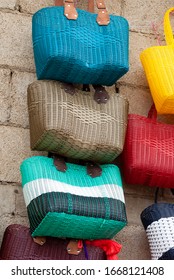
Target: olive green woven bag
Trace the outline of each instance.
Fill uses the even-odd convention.
[[[128,101],[115,92],[109,94],[109,99],[106,103],[98,104],[94,99],[94,89],[91,89],[91,92],[85,92],[76,88],[74,89],[75,93],[72,95],[66,92],[67,88],[62,83],[55,81],[41,80],[43,81],[36,81],[28,86],[28,106],[30,130],[30,141],[32,150],[46,151],[55,153],[69,158],[94,161],[100,163],[110,163],[121,153],[123,149],[127,125],[128,109]]]

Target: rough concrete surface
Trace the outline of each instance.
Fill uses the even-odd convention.
[[[0,197],[1,201],[0,206],[0,244],[1,244],[5,228],[9,225],[15,223],[29,225],[28,219],[21,186],[21,178],[19,170],[20,164],[26,158],[38,154],[44,154],[41,152],[31,151],[30,146],[29,125],[27,107],[27,86],[36,79],[35,69],[32,46],[31,27],[32,29],[32,14],[44,7],[53,5],[54,1],[50,0],[35,1],[33,0],[1,0],[0,3],[0,105]],[[145,1],[139,0],[107,0],[107,5],[109,13],[125,16],[129,23],[130,44],[129,48],[130,64],[130,69],[128,73],[117,82],[120,94],[128,99],[129,103],[129,112],[144,115],[146,116],[152,103],[152,99],[145,75],[140,61],[139,56],[142,50],[153,45],[157,45],[157,33],[160,38],[163,45],[165,42],[162,22],[165,11],[169,8],[173,6],[173,0],[162,1],[156,0],[149,0]],[[123,177],[123,183],[125,195],[128,224],[124,229],[115,236],[115,240],[122,244],[122,249],[119,255],[119,259],[126,260],[150,260],[150,253],[147,238],[143,227],[140,220],[140,215],[142,210],[154,202],[154,194],[155,190],[151,189],[146,186],[136,186],[126,185]],[[173,198],[168,190],[160,194],[159,201],[173,202]],[[165,116],[163,119],[173,124],[174,119],[173,116]],[[77,1],[80,8],[86,8],[86,1]],[[153,30],[155,25],[156,31]]]

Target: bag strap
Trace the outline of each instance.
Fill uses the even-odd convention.
[[[48,152],[48,156],[49,158],[53,158],[53,163],[58,171],[65,172],[66,172],[67,168],[66,161],[65,163],[65,159],[64,157],[54,153],[50,152]]]
[[[109,96],[108,92],[106,91],[105,87],[104,87],[100,85],[93,85],[93,87],[95,90],[94,96],[94,100],[99,104],[106,103],[110,97]]]
[[[110,18],[108,12],[107,12],[104,0],[96,0],[96,2],[98,10],[98,15],[96,20],[99,25],[108,25],[110,22]]]
[[[102,168],[97,164],[93,162],[87,162],[86,165],[87,170],[87,174],[93,178],[101,176],[102,172]]]
[[[153,103],[148,113],[148,118],[152,119],[157,120],[157,111],[154,103]]]
[[[55,0],[55,6],[63,6],[64,4],[64,0]]]
[[[68,254],[77,255],[79,255],[81,252],[83,247],[83,243],[82,240],[77,240],[71,239],[73,240],[70,240],[67,246],[67,250]]]
[[[41,245],[41,246],[45,244],[46,240],[46,237],[40,236],[36,237],[33,237],[33,241],[37,244]]]
[[[164,17],[164,28],[165,38],[167,45],[169,45],[174,44],[174,41],[172,28],[170,22],[170,13],[173,12],[174,12],[174,7],[173,7],[169,9],[168,9],[165,14]]]
[[[74,4],[74,0],[55,0],[55,6],[63,6],[64,4],[64,15],[70,20],[75,20],[78,18],[78,14]],[[104,0],[95,0],[96,1],[96,5],[98,9],[98,13],[97,18],[96,20],[99,25],[108,25],[110,22],[110,18],[108,13],[106,7]],[[94,12],[94,0],[89,0],[88,1],[88,11],[92,13]]]

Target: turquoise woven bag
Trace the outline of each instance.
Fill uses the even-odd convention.
[[[129,70],[129,59],[128,55],[129,49],[129,28],[127,20],[120,16],[110,15],[108,25],[100,25],[96,20],[101,18],[102,12],[105,16],[106,11],[103,0],[100,1],[102,4],[102,9],[99,9],[99,15],[84,10],[76,9],[76,19],[68,19],[65,8],[74,4],[65,0],[66,7],[46,7],[38,11],[33,15],[32,22],[32,35],[34,56],[37,78],[40,80],[47,79],[56,80],[69,83],[102,85],[111,86]],[[100,6],[99,0],[97,2],[98,7]]]
[[[67,168],[66,172],[62,172],[56,169],[52,158],[44,156],[35,156],[25,159],[22,163],[20,168],[21,172],[22,180],[23,193],[28,213],[30,225],[31,233],[33,237],[38,236],[45,236],[62,237],[82,239],[110,239],[127,224],[124,196],[120,174],[118,167],[112,164],[101,165],[102,171],[102,175],[98,177],[93,178],[87,174],[86,166],[71,163],[67,163]]]

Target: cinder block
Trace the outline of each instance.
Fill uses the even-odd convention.
[[[122,96],[127,98],[129,103],[129,113],[138,114],[142,115],[147,116],[149,110],[153,102],[150,92],[148,88],[147,89],[142,87],[136,87],[125,85],[119,85],[119,94]]]
[[[30,146],[29,129],[25,129],[16,127],[4,126],[0,126],[0,135],[4,136],[0,138],[0,181],[9,182],[15,182],[20,183],[21,181],[20,170],[19,170],[21,162],[26,158],[36,154],[42,154],[37,152],[33,152],[30,150]]]
[[[29,125],[28,115],[27,98],[27,88],[29,84],[36,80],[36,75],[33,73],[22,72],[18,72],[14,71],[12,76],[12,80],[11,87],[12,87],[11,92],[11,97],[12,95],[11,102],[11,107],[10,122],[16,125],[21,126],[25,128]]]
[[[156,36],[133,32],[130,31],[129,36],[129,59],[130,67],[128,73],[125,74],[119,81],[133,85],[143,86],[145,87],[149,87],[147,81],[144,70],[141,63],[140,58],[140,53],[145,49],[152,46],[157,45],[157,43],[155,37]]]
[[[150,260],[150,253],[149,246],[145,231],[142,225],[132,225],[132,224],[127,226],[116,235],[114,239],[119,243],[122,244],[122,249],[118,256],[120,261],[121,260]]]
[[[157,33],[159,29],[160,34],[163,34],[163,19],[165,11],[170,8],[173,7],[173,0],[163,1],[155,0],[144,1],[140,0],[141,1],[133,0],[125,0],[127,1],[122,1],[124,2],[124,6],[123,13],[130,23],[130,29],[133,30],[140,31],[148,33],[152,33],[153,31],[152,24],[153,26],[154,23],[158,30],[157,29]]]
[[[1,200],[0,207],[0,218],[3,215],[10,214],[14,212],[15,210],[15,200],[14,187],[12,185],[8,184],[0,184],[0,196]]]
[[[143,210],[150,205],[154,203],[154,197],[148,198],[142,197],[135,195],[125,195],[126,208],[128,223],[129,224],[141,225],[140,215]]]
[[[22,187],[21,183],[20,186],[15,186],[14,190],[15,198],[15,215],[20,215],[22,217],[28,217],[26,205],[24,199],[22,188]]]
[[[22,217],[19,215],[15,215],[7,214],[9,215],[5,215],[1,216],[0,231],[0,247],[2,242],[2,241],[5,230],[9,225],[14,224],[19,224],[27,226],[29,226],[28,219],[27,217]]]
[[[0,64],[13,68],[26,69],[24,70],[35,72],[32,44],[31,31],[31,16],[27,16],[19,14],[13,13],[6,13],[0,12],[1,25],[0,48]]]
[[[19,2],[20,10],[22,12],[34,14],[36,12],[40,9],[48,6],[53,6],[55,1],[53,0],[49,0],[35,1],[21,0],[17,1]]]
[[[7,69],[0,69],[0,123],[6,122],[8,120],[10,112],[10,89],[11,75],[11,71]]]
[[[11,1],[7,0],[1,0],[0,3],[0,8],[2,8],[14,10],[15,8],[16,0],[9,0]]]

